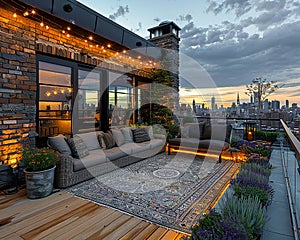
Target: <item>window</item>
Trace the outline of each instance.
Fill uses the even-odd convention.
[[[76,102],[77,110],[78,115],[76,119],[78,119],[76,128],[78,132],[94,130],[100,130],[100,90],[101,72],[93,70],[85,69],[78,69],[78,90],[76,98]]]
[[[49,136],[56,135],[60,133],[69,135],[72,131],[71,130],[72,103],[73,88],[71,78],[72,80],[72,68],[67,66],[60,65],[43,61],[38,61],[39,95],[38,116],[39,120],[38,124],[39,130],[39,137],[44,137]]]
[[[131,124],[135,122],[134,117],[134,109],[136,105],[134,99],[134,94],[133,81],[132,77],[111,72],[109,74],[110,85],[109,90],[109,121],[110,125],[115,126],[126,125]]]

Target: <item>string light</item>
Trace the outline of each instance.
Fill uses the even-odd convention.
[[[87,40],[84,40],[85,43],[87,43]]]
[[[32,9],[31,14],[34,14],[32,15],[36,14],[36,11],[34,9]]]
[[[14,13],[13,16],[15,18],[17,18],[17,13]]]
[[[48,30],[49,30],[49,26],[47,25],[44,27]]]
[[[69,27],[68,25],[67,30],[70,31],[71,29],[70,25]]]
[[[29,16],[29,12],[27,11],[26,10],[23,14],[23,16],[26,16],[24,17]]]
[[[88,38],[89,40],[93,40],[93,36],[89,36]]]
[[[107,47],[110,48],[111,46],[111,44],[108,44]]]

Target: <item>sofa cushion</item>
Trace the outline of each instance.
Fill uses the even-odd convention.
[[[89,155],[89,151],[86,145],[82,139],[78,136],[75,135],[74,138],[71,138],[67,139],[67,143],[68,143],[72,152],[72,156],[75,158],[83,158]]]
[[[100,147],[97,137],[98,133],[94,132],[90,132],[86,133],[77,134],[74,136],[79,136],[84,142],[86,145],[89,151],[93,150],[100,149]]]
[[[86,168],[92,167],[102,163],[108,162],[107,161],[106,155],[105,155],[103,150],[101,149],[96,150],[90,151],[90,154],[80,159],[74,159],[73,162],[73,167],[74,171],[77,171]]]
[[[219,124],[214,124],[212,125],[205,125],[203,134],[202,135],[201,139],[210,139],[224,141],[230,143],[230,139],[231,131],[232,128],[231,125]]]
[[[107,158],[111,161],[115,160],[122,157],[125,157],[127,154],[118,147],[114,147],[110,149],[105,149],[104,152]]]
[[[105,148],[108,149],[109,149],[115,146],[116,144],[116,143],[111,132],[109,131],[103,134],[103,139],[105,144]]]
[[[150,138],[148,133],[146,129],[144,128],[138,128],[136,129],[132,129],[133,137],[134,142],[138,143],[147,142],[145,141],[150,141]]]
[[[132,129],[134,128],[128,127],[123,127],[125,128],[121,128],[122,133],[124,137],[125,143],[129,143],[133,142]]]
[[[163,139],[154,139],[150,141],[150,145],[151,149],[153,149],[157,147],[159,147],[163,148],[164,144],[165,143]]]
[[[48,145],[57,151],[63,154],[71,155],[72,153],[72,152],[67,142],[66,141],[66,137],[64,135],[60,134],[60,135],[53,137],[48,137]]]
[[[207,148],[214,150],[222,150],[223,148],[227,148],[229,145],[230,144],[226,142],[221,140],[216,140],[208,139],[200,140],[196,138],[175,138],[169,140],[169,144],[175,146],[187,147],[197,149],[209,149]]]
[[[111,132],[115,141],[117,145],[117,146],[121,146],[125,143],[125,139],[123,134],[121,130],[117,128],[113,128],[112,130],[111,128]]]
[[[134,143],[135,145],[132,149],[132,154],[137,153],[148,150],[152,149],[151,148],[150,142],[144,142],[140,143]]]

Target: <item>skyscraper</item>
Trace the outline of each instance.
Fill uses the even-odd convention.
[[[214,110],[215,110],[216,105],[215,103],[215,99],[214,95],[211,99],[211,109]]]

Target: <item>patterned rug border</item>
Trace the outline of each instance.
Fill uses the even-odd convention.
[[[164,208],[166,212],[160,212],[157,206],[160,206],[159,202],[150,202],[149,204],[150,208],[145,207],[141,204],[135,203],[135,206],[132,202],[128,201],[134,199],[135,195],[131,195],[128,192],[128,199],[123,200],[124,196],[116,194],[109,198],[113,201],[106,200],[109,196],[94,193],[92,188],[99,184],[100,190],[105,192],[105,186],[101,186],[95,178],[68,188],[65,191],[77,197],[94,203],[98,205],[112,209],[147,222],[153,224],[185,234],[191,234],[190,227],[195,224],[203,212],[201,208],[204,204],[204,209],[207,209],[215,201],[219,199],[221,191],[229,182],[232,176],[237,172],[239,167],[233,162],[224,161],[220,164],[217,164],[215,169],[207,176],[202,178],[201,181],[194,180],[195,187],[189,190],[183,198],[184,202],[180,202],[181,198],[175,205],[175,209]],[[146,164],[147,161],[152,162],[161,157],[163,159],[167,157],[161,154],[141,161],[137,164]],[[213,188],[218,184],[219,186],[216,191],[216,195],[212,194]],[[139,201],[149,202],[141,197],[140,196]],[[179,215],[174,215],[173,211],[177,212],[180,211]],[[140,212],[143,208],[147,209],[146,212]],[[108,176],[113,173],[108,173],[102,176]],[[87,186],[88,192],[83,191]],[[136,207],[132,210],[129,206],[133,206]],[[135,164],[127,166],[128,167],[132,166]],[[114,174],[121,174],[117,172]],[[120,169],[114,171],[120,171]],[[188,224],[180,225],[184,223]],[[156,214],[161,213],[161,215]]]

